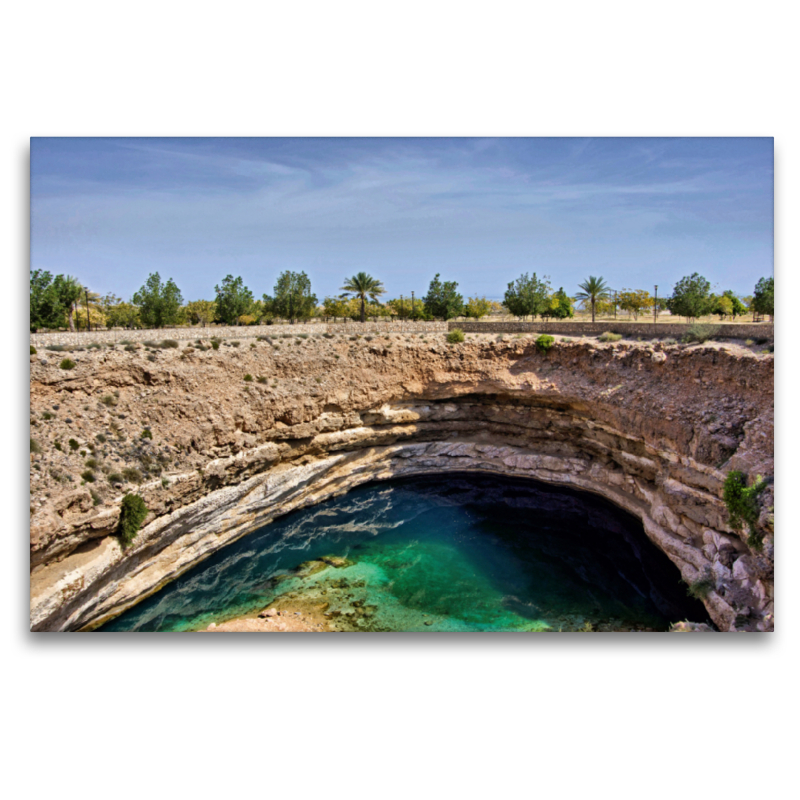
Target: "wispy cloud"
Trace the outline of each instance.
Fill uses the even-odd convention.
[[[382,276],[392,292],[423,291],[434,271],[449,272],[466,291],[500,295],[506,282],[523,270],[540,270],[569,287],[603,264],[612,283],[650,282],[655,273],[663,285],[696,268],[742,292],[772,267],[772,153],[770,140],[443,139],[129,140],[35,140],[32,152],[32,258],[35,266],[74,273],[101,289],[130,294],[153,269],[175,277],[189,296],[209,296],[224,273],[242,274],[259,292],[269,290],[280,268],[306,269],[321,295],[336,290],[346,272],[367,269]]]

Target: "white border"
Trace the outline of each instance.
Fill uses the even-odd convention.
[[[780,284],[778,326],[785,331],[790,298],[797,296],[798,130],[795,98],[795,26],[779,4],[679,2],[668,5],[608,2],[567,4],[443,2],[367,3],[19,3],[4,14],[3,235],[12,290],[5,307],[12,314],[14,391],[3,396],[7,434],[13,431],[14,455],[2,464],[14,513],[3,538],[6,585],[14,587],[4,632],[6,781],[13,797],[221,796],[244,792],[340,795],[506,797],[531,794],[670,797],[724,788],[726,796],[785,795],[797,702],[791,578],[785,567],[778,572],[778,634],[758,637],[504,637],[301,640],[131,637],[33,636],[27,633],[27,568],[24,448],[25,316],[24,274],[28,259],[28,136],[58,135],[763,135],[776,137],[776,270]],[[778,521],[780,564],[794,563],[790,515],[784,501],[794,475],[789,448],[796,442],[790,376],[779,373]],[[780,335],[780,360],[791,358],[787,336]]]

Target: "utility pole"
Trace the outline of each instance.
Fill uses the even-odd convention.
[[[658,291],[658,285],[655,285],[655,289],[654,310],[654,325],[657,321],[658,301],[657,289]]]
[[[87,312],[87,332],[90,332],[91,328],[90,326],[89,305],[88,294],[88,290],[85,286],[86,314]]]

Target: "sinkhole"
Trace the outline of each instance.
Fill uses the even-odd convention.
[[[309,508],[295,511],[229,545],[148,598],[98,629],[104,631],[192,631],[241,616],[255,616],[267,606],[316,614],[332,630],[353,631],[665,631],[677,620],[710,621],[702,603],[688,596],[677,567],[647,537],[638,519],[595,495],[525,480],[473,473],[415,477],[368,484]]]

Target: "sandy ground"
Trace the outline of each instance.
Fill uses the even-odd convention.
[[[278,597],[267,607],[257,614],[241,617],[217,624],[211,623],[206,630],[199,632],[253,632],[262,633],[285,632],[334,632],[337,628],[323,615],[327,608],[327,603],[297,603]]]

